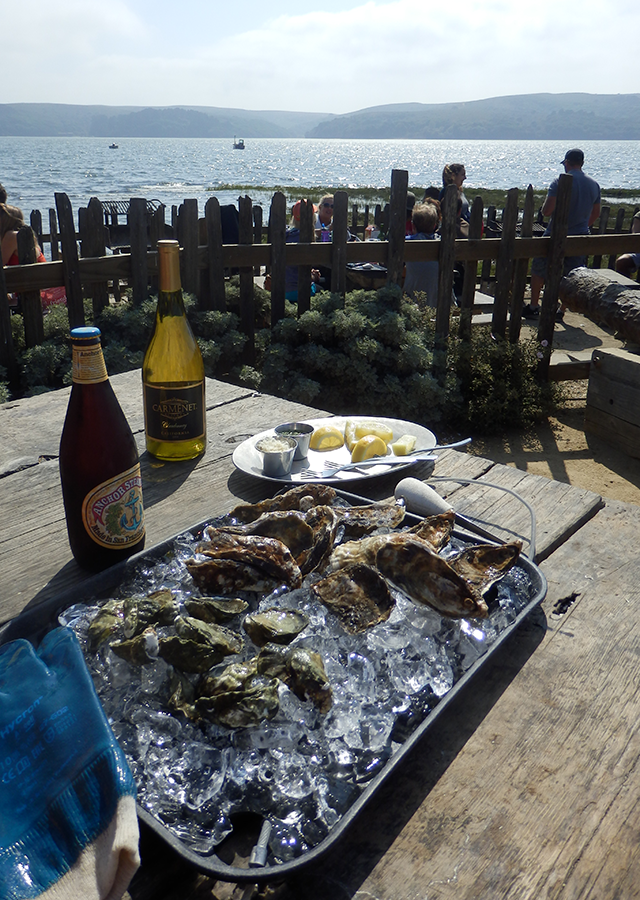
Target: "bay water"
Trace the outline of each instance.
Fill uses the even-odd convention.
[[[419,190],[431,185],[440,186],[443,166],[454,161],[466,164],[465,192],[472,197],[483,189],[546,188],[552,179],[563,171],[561,162],[570,143],[558,141],[419,140],[373,140],[247,139],[245,151],[234,150],[232,139],[116,138],[117,148],[111,149],[109,139],[74,137],[0,137],[0,180],[8,191],[8,202],[21,208],[27,216],[34,209],[40,209],[47,224],[46,210],[55,206],[54,192],[68,193],[74,213],[94,196],[102,200],[127,200],[134,196],[159,200],[169,208],[188,198],[197,198],[200,216],[209,197],[216,196],[221,204],[236,203],[239,196],[249,195],[254,202],[267,207],[276,188],[285,192],[289,204],[305,189],[314,200],[326,189],[345,189],[356,197],[359,189],[374,189],[374,194],[367,197],[369,203],[388,201],[392,169],[407,169],[410,187]],[[640,203],[640,141],[587,141],[580,144],[585,154],[585,171],[600,183],[606,203],[608,191],[624,190],[626,202]]]

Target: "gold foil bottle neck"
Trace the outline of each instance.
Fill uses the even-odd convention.
[[[176,292],[181,290],[179,247],[178,241],[172,240],[161,240],[157,242],[159,275],[159,290],[168,293]]]

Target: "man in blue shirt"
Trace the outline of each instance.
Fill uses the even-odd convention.
[[[600,214],[601,196],[600,187],[596,181],[582,171],[584,160],[583,150],[573,148],[567,152],[563,161],[565,172],[573,177],[567,235],[576,235],[589,234],[590,227]],[[523,308],[523,317],[528,318],[536,318],[539,314],[539,298],[546,276],[547,258],[536,258],[532,260],[531,277],[531,303]],[[552,217],[556,206],[559,179],[555,178],[550,186],[542,210],[543,215]],[[564,257],[564,274],[580,266],[586,266],[587,258],[583,257]],[[561,308],[556,315],[556,321],[562,321],[565,310]],[[544,234],[550,234],[552,221],[551,217]]]

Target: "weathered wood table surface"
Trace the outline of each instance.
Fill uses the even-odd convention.
[[[529,535],[529,517],[525,507],[509,495],[483,487],[483,482],[502,484],[524,497],[537,512],[537,558],[550,584],[546,600],[482,671],[482,680],[469,684],[321,864],[271,891],[282,898],[398,900],[567,898],[630,898],[640,895],[640,778],[640,709],[639,546],[640,507],[602,500],[601,496],[457,451],[440,452],[434,475],[470,479],[474,484],[437,483],[457,509],[504,537]],[[69,554],[56,457],[69,391],[61,391],[0,406],[0,624],[87,578]],[[274,493],[278,485],[235,471],[231,457],[234,447],[248,436],[280,422],[323,415],[322,411],[219,382],[207,383],[208,447],[203,457],[190,463],[161,463],[142,453],[148,547],[210,516],[227,512],[239,501],[252,502]],[[249,897],[250,889],[215,883],[196,872],[154,836],[142,830],[142,865],[130,888],[132,900]],[[143,452],[144,442],[140,371],[112,378],[113,385]],[[389,496],[404,473],[349,484],[349,489],[379,500]]]

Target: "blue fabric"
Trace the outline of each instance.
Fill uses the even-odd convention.
[[[0,648],[0,896],[5,900],[24,900],[38,896],[68,872],[80,855],[111,823],[121,796],[136,796],[135,784],[125,758],[112,733],[97,696],[75,635],[69,628],[58,628],[46,635],[37,652],[27,640],[17,640]]]

